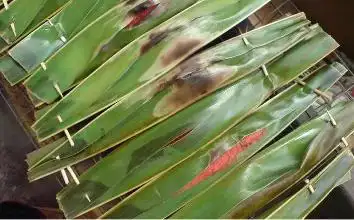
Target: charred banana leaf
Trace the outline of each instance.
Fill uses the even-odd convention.
[[[12,84],[16,84],[28,76],[48,58],[67,43],[71,39],[92,22],[112,8],[116,6],[122,0],[75,0],[70,2],[70,4],[57,14],[44,23],[25,38],[8,51],[8,56],[3,57],[0,64],[0,68],[9,82]],[[73,61],[81,57],[77,56],[72,58]],[[5,68],[4,65],[10,66],[13,68]],[[48,2],[54,2],[56,1],[48,0]],[[94,33],[98,34],[99,32]]]
[[[204,190],[235,166],[240,166],[273,139],[313,103],[317,100],[317,96],[311,88],[320,88],[325,91],[331,87],[341,76],[344,72],[338,70],[335,63],[334,65],[321,70],[313,77],[308,80],[308,87],[305,88],[299,85],[295,85],[267,102],[241,122],[222,135],[215,141],[207,145],[194,155],[167,172],[159,178],[141,189],[130,198],[125,201],[112,210],[110,216],[125,218],[163,218],[169,215],[181,207],[200,192]],[[110,191],[119,190],[121,185],[117,185]],[[141,201],[149,201],[147,204]],[[154,190],[160,193],[153,193]],[[135,207],[130,210],[129,207]]]
[[[294,16],[280,21],[273,24],[248,33],[242,36],[226,42],[201,54],[196,56],[180,65],[163,77],[148,83],[143,87],[138,89],[132,88],[130,95],[126,97],[124,101],[121,99],[128,90],[121,89],[132,81],[119,82],[107,89],[106,85],[96,83],[103,78],[92,77],[76,88],[67,96],[52,108],[41,118],[37,121],[33,127],[40,139],[44,139],[73,125],[105,108],[120,99],[119,105],[123,105],[128,102],[132,105],[138,102],[145,105],[153,97],[155,93],[172,88],[173,91],[164,99],[183,99],[182,95],[191,100],[188,93],[206,93],[228,84],[250,73],[296,44],[304,38],[306,33],[311,30],[305,26],[309,23],[303,14],[299,14]],[[121,109],[125,112],[133,112],[129,106]],[[64,120],[62,123],[57,123],[57,117],[59,114]],[[181,101],[178,105],[182,105],[190,100]],[[244,44],[244,39],[247,39],[248,44]],[[171,109],[178,106],[169,105]],[[95,90],[94,95],[90,91]],[[201,84],[201,86],[195,85],[196,83]],[[134,105],[134,111],[137,105]]]
[[[49,154],[44,154],[36,158],[43,158],[36,161],[30,161],[30,179],[33,180],[43,176],[44,173],[38,175],[38,171],[42,170],[44,165],[54,171],[59,164],[76,163],[88,157],[80,155],[86,148],[91,156],[119,144],[149,128],[163,121],[177,113],[176,111],[169,112],[164,110],[164,106],[159,105],[166,95],[166,92],[160,92],[153,98],[154,102],[148,102],[148,105],[142,105],[138,101],[134,107],[134,103],[130,107],[135,110],[134,112],[124,111],[125,107],[130,104],[129,102],[124,105],[113,106],[100,116],[77,133],[72,137],[76,147],[71,146],[69,141],[59,146]],[[285,85],[297,77],[335,49],[338,45],[334,40],[317,26],[315,26],[306,39],[290,50],[285,53],[280,58],[266,66],[270,76],[265,78],[266,74],[262,70],[258,70],[227,88],[234,87],[241,90],[239,94],[245,94],[244,91],[253,89],[258,92],[249,92],[248,97],[251,93],[253,99],[249,98],[250,101],[255,101],[255,103],[261,103],[274,89]],[[191,106],[191,109],[199,109],[195,111],[201,111],[201,106],[210,102],[225,90],[224,89],[200,101],[202,103],[195,106]],[[242,89],[247,81],[250,85],[246,89]],[[45,163],[51,161],[56,165],[45,165]],[[59,161],[54,160],[58,156],[64,160]],[[188,123],[184,120],[177,123]],[[181,110],[183,106],[177,110]],[[220,124],[224,120],[220,120]],[[232,98],[237,99],[237,96]],[[171,125],[171,128],[175,127]]]
[[[14,44],[33,31],[37,27],[43,23],[47,19],[51,17],[61,11],[61,10],[72,2],[69,0],[58,0],[44,1],[43,6],[38,6],[36,2],[30,4],[24,0],[20,0],[22,1],[17,1],[17,5],[7,10],[14,10],[11,12],[11,16],[17,16],[13,14],[21,13],[22,7],[40,7],[39,11],[32,8],[30,13],[36,13],[35,17],[31,20],[30,18],[26,22],[30,21],[30,23],[22,33],[21,35],[16,32],[16,38],[14,35],[9,37],[6,41],[1,39],[2,42],[0,47],[0,51],[2,52],[7,49]],[[6,31],[5,35],[10,34]],[[15,29],[16,31],[16,24],[14,24]],[[13,30],[11,30],[11,31],[13,35]],[[11,28],[11,23],[9,27]],[[15,21],[16,19],[11,20]],[[11,2],[10,7],[12,3]],[[2,9],[5,10],[7,9]]]
[[[250,161],[232,170],[182,208],[175,213],[171,218],[200,218],[204,217],[213,218],[245,218],[252,215],[255,211],[261,208],[291,186],[301,180],[307,175],[338,146],[342,138],[352,133],[354,126],[354,119],[352,116],[354,109],[354,103],[348,103],[344,110],[332,114],[338,124],[336,126],[332,125],[331,120],[320,118],[312,121],[302,126],[296,130],[257,155]]]
[[[29,1],[25,0],[19,0],[13,1],[9,4],[7,3],[8,1],[6,0],[4,7],[0,12],[0,37],[8,44],[10,44],[23,34],[27,28],[31,25],[32,20],[34,20],[36,16],[48,0],[33,0]]]
[[[129,91],[160,75],[164,74],[178,63],[197,50],[222,34],[246,18],[270,0],[202,0],[170,19],[151,31],[144,34],[114,55],[103,64],[100,68],[90,75],[99,76],[99,81],[96,82],[97,85],[103,84],[108,89],[115,81],[120,81],[122,87],[122,91],[127,90]],[[92,72],[83,73],[80,69],[86,70],[82,65],[77,65],[76,60],[66,56],[64,63],[54,58],[47,62],[47,70],[39,69],[24,83],[28,90],[44,102],[49,103],[60,97],[60,95],[53,85],[53,83],[57,85],[61,92],[67,91],[73,83]],[[119,28],[130,27],[130,22],[118,22]],[[96,51],[100,54],[111,47],[105,48],[105,45],[100,45]],[[125,13],[121,11],[123,21],[129,15],[127,10]],[[94,94],[96,90],[91,90],[90,95]],[[79,59],[82,55],[78,55],[75,59]],[[73,65],[67,65],[70,60]],[[96,63],[94,59],[90,65]],[[86,55],[81,58],[87,59]],[[172,1],[177,3],[182,1]]]
[[[232,127],[235,123],[239,122],[239,117],[229,118],[231,114],[242,113],[238,108],[244,111],[246,106],[243,103],[251,102],[252,98],[247,91],[244,96],[241,89],[249,91],[242,86],[240,90],[236,90],[236,94],[241,94],[235,98],[242,101],[224,100],[229,102],[229,104],[218,105],[219,111],[207,118],[204,115],[204,119],[195,129],[191,126],[183,128],[182,132],[171,132],[170,126],[178,125],[177,122],[183,120],[177,116],[175,121],[169,120],[152,129],[124,145],[94,168],[79,178],[82,183],[79,187],[71,186],[58,195],[58,199],[65,212],[69,216],[78,210],[69,211],[72,209],[71,201],[93,208],[113,199],[135,188],[164,171],[176,165],[192,155],[200,149],[204,148],[207,144],[212,142],[228,130],[227,125]],[[286,97],[281,99],[286,99],[281,107],[290,106],[288,110],[293,114],[285,113],[274,116],[273,121],[278,121],[283,116],[282,122],[287,125],[290,121],[286,117],[295,117],[317,98],[310,89],[305,89],[305,93],[312,94],[301,100],[306,104],[297,112],[293,113],[292,111],[295,105],[290,103],[304,95],[304,93],[293,99]],[[329,78],[325,78],[314,80],[310,83],[311,86],[325,89],[330,87],[343,73],[338,71],[335,67],[323,72],[328,73]],[[111,176],[118,172],[122,174],[113,180]],[[89,204],[85,198],[86,193],[90,196],[91,201]],[[279,126],[274,125],[274,131],[278,132]],[[221,117],[225,122],[221,124]],[[183,114],[176,114],[180,116],[185,117]],[[100,186],[105,186],[108,188],[100,188]],[[173,136],[163,135],[166,133]],[[230,105],[235,103],[235,107]],[[189,129],[193,129],[189,134]],[[328,80],[325,82],[320,80]]]

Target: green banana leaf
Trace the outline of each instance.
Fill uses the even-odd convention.
[[[114,146],[132,137],[167,118],[172,115],[160,116],[155,114],[158,101],[164,96],[163,92],[156,97],[157,103],[151,103],[152,107],[144,106],[144,111],[141,111],[142,107],[138,101],[135,113],[123,112],[122,115],[116,114],[116,112],[122,113],[122,111],[114,106],[94,121],[90,123],[73,136],[75,144],[75,149],[67,142],[60,146],[50,154],[42,155],[42,159],[38,161],[31,161],[30,170],[39,164],[57,157],[58,155],[62,158],[67,158],[83,151],[93,143],[101,145],[99,149],[104,150]],[[325,56],[337,47],[338,45],[333,39],[316,26],[307,38],[278,61],[273,63],[270,67],[270,77],[274,83],[269,82],[269,80],[263,77],[263,71],[258,71],[250,77],[245,79],[254,82],[258,77],[260,81],[253,84],[260,84],[256,90],[263,91],[268,95],[275,87],[284,85],[298,76],[302,72]],[[288,71],[289,67],[294,67],[292,71]],[[202,103],[208,103],[211,97]],[[312,50],[311,54],[308,52],[310,47]],[[307,55],[306,59],[303,58],[305,53]],[[263,101],[260,98],[257,103]],[[318,48],[318,50],[313,50],[312,48]],[[283,71],[288,73],[285,76]]]
[[[95,0],[75,0],[67,7],[35,31],[26,39],[21,42],[9,51],[9,55],[15,60],[28,72],[32,71],[37,67],[58,49],[65,45],[65,42],[59,37],[64,36],[68,40],[72,39],[77,34],[88,25],[120,2],[122,0],[103,0],[99,1]]]
[[[159,4],[152,13],[153,16],[149,16],[141,25],[131,27],[127,20],[131,17],[132,11],[141,6],[137,4],[132,5],[123,3],[114,8],[84,30],[51,58],[47,62],[48,67],[45,71],[40,67],[33,75],[53,74],[57,75],[63,72],[68,72],[69,75],[75,76],[79,76],[74,83],[88,75],[100,65],[115,53],[146,32],[183,10],[196,3],[198,0],[185,0],[181,1],[161,0]],[[73,57],[80,57],[80,59],[70,59]],[[76,50],[79,46],[80,50]],[[40,78],[44,76],[36,76]],[[101,35],[96,34],[101,32]]]
[[[348,149],[337,156],[334,160],[309,182],[316,192],[312,193],[310,192],[308,186],[309,185],[305,186],[295,194],[285,201],[280,204],[277,208],[270,213],[262,217],[264,219],[304,219],[313,209],[317,207],[340,182],[350,171],[354,165],[354,157],[350,150]]]
[[[140,102],[145,105],[149,102],[155,102],[151,99],[156,91],[169,90],[174,87],[181,87],[181,79],[178,85],[175,78],[194,78],[201,74],[205,75],[209,72],[215,76],[210,78],[215,81],[214,86],[205,85],[209,91],[230,83],[250,73],[286,50],[300,41],[309,30],[303,27],[309,23],[303,14],[299,14],[280,21],[266,27],[255,30],[244,35],[225,42],[199,55],[195,56],[189,61],[183,63],[161,78],[148,83],[142,88],[133,90],[123,101],[120,97],[124,97],[124,92],[120,83],[110,89],[106,89],[97,85],[97,79],[92,78],[76,88],[67,96],[57,104],[40,119],[35,124],[33,128],[40,139],[42,140],[55,134],[72,125],[77,123],[101,110],[115,102],[115,100],[121,100],[118,105],[130,104]],[[66,119],[63,123],[57,124],[57,114]],[[253,46],[246,46],[242,37],[246,37]],[[87,96],[92,87],[96,89],[94,95]],[[132,111],[130,107],[124,107],[123,112]],[[186,82],[186,86],[192,87],[191,83]],[[165,83],[165,89],[161,84]],[[137,105],[134,105],[134,111]]]
[[[33,31],[46,20],[58,13],[72,2],[69,0],[51,0],[46,2],[42,8],[38,13],[31,23],[27,28],[22,35],[17,37],[17,39],[9,44],[0,37],[0,49],[1,53],[8,49]],[[0,59],[0,72],[2,72],[6,80],[13,86],[19,77],[20,79],[26,71],[14,60],[7,54],[4,54]]]
[[[264,104],[258,109],[237,125],[222,135],[215,141],[207,145],[194,155],[167,172],[155,181],[143,188],[128,200],[119,205],[113,213],[120,213],[116,215],[125,218],[163,218],[172,213],[197,194],[202,189],[207,187],[223,175],[226,171],[219,172],[205,180],[193,189],[180,194],[176,193],[207,166],[210,161],[228,150],[232,146],[236,146],[242,138],[262,130],[266,131],[260,139],[237,157],[237,164],[241,164],[267,144],[278,134],[283,130],[313,103],[318,99],[315,93],[309,88],[304,88],[299,85],[295,85]],[[321,69],[318,74],[311,78],[308,83],[311,88],[320,88],[327,91],[336,80],[344,73],[337,70],[335,63],[334,65]],[[152,193],[155,188],[160,193]],[[87,193],[95,192],[86,190]],[[147,204],[141,201],[149,201]],[[117,185],[116,190],[121,186]],[[129,207],[134,207],[130,211]]]
[[[38,12],[26,29],[22,34],[18,35],[17,36],[15,40],[12,40],[10,44],[9,44],[1,38],[2,42],[0,48],[1,53],[8,49],[11,46],[15,44],[24,37],[26,36],[34,30],[46,20],[62,10],[65,7],[71,3],[71,1],[69,0],[52,0],[50,1],[46,0],[43,6]]]
[[[171,132],[171,127],[176,128],[186,116],[182,113],[172,118],[177,120],[168,120],[164,123],[155,127],[124,145],[84,175],[79,178],[81,182],[80,187],[71,186],[66,189],[56,197],[65,213],[70,217],[75,216],[79,209],[86,206],[93,208],[113,199],[120,195],[137,187],[151,178],[190,156],[196,151],[222,134],[224,130],[240,121],[240,116],[225,122],[221,123],[221,117],[240,112],[245,111],[245,102],[239,100],[246,100],[250,103],[254,97],[250,97],[250,93],[253,96],[259,95],[261,91],[251,88],[255,92],[251,93],[244,86],[240,86],[241,88],[234,93],[227,95],[240,94],[234,98],[236,100],[228,99],[226,104],[217,107],[220,114],[213,114],[208,117],[203,116],[203,121],[198,124],[190,133],[186,133],[192,126],[186,127],[182,127],[182,132]],[[92,202],[88,203],[81,196],[87,193],[90,195]],[[71,202],[80,203],[82,207],[77,206],[73,209]],[[117,172],[122,173],[119,177],[111,178]],[[337,70],[337,80],[341,75]],[[255,88],[262,87],[257,82]],[[241,84],[245,85],[250,82],[248,80]],[[261,72],[259,76],[264,78]],[[52,162],[50,165],[56,165]],[[268,82],[264,81],[261,84]],[[230,106],[231,104],[237,107]],[[88,152],[91,153],[92,149]]]
[[[258,219],[269,219],[268,215],[269,216],[273,214],[271,213],[276,213],[277,211],[276,212],[277,209],[281,210],[281,208],[280,208],[284,202],[284,206],[286,206],[287,201],[290,196],[293,196],[293,194],[291,194],[285,199],[281,202],[279,202],[275,205],[274,205],[269,209],[268,209],[259,216],[255,217]],[[352,179],[351,175],[351,171],[349,171],[343,176],[338,179],[332,180],[337,182],[334,184],[336,184],[333,188],[337,187]],[[309,207],[312,211],[313,209],[313,208],[309,206],[313,206],[316,207],[320,204],[318,203],[317,202],[315,198],[314,200],[310,200],[318,204],[315,204],[311,202],[305,204],[307,204],[306,207]],[[330,156],[325,159],[327,159],[331,162],[335,159],[331,156]],[[299,215],[304,215],[303,218],[305,218],[306,217],[304,213],[299,213],[296,215],[301,216]],[[325,199],[327,195],[322,195],[325,196],[321,199]],[[313,172],[313,173],[317,173],[315,169]],[[307,185],[306,189],[309,190],[309,188]],[[308,174],[311,176],[314,174]],[[294,192],[294,188],[289,190],[293,190]],[[324,162],[322,163],[329,164],[325,162]],[[306,215],[308,214],[310,213],[306,213]],[[335,155],[338,156],[338,154]],[[302,188],[305,189],[305,188],[306,187]],[[329,190],[332,191],[332,189]],[[297,218],[300,219],[300,217]]]
[[[120,2],[122,0],[74,0],[60,12],[43,24],[24,39],[7,52],[11,56],[6,59],[13,59],[12,63],[23,68],[21,69],[17,68],[12,71],[2,71],[11,84],[16,84],[28,76],[43,62],[58,50],[83,29],[88,25]],[[64,36],[65,40],[60,37]]]
[[[27,94],[31,102],[34,106],[36,108],[38,108],[44,105],[45,105],[45,103],[38,99],[33,95],[29,92],[27,90]]]
[[[64,8],[68,6],[72,3],[72,0],[49,0],[51,1],[46,1],[46,2],[39,12],[38,12],[36,16],[32,21],[25,31],[25,35],[24,36],[32,32],[37,27],[43,23],[46,19],[50,18],[61,11]],[[17,39],[15,42],[16,42],[19,40]]]
[[[336,183],[336,187],[337,187],[346,183],[351,180],[352,180],[352,177],[351,172],[349,172],[344,176]]]
[[[97,70],[92,75],[99,76],[100,80],[95,83],[98,84],[105,83],[107,89],[112,85],[112,80],[106,81],[107,77],[114,78],[113,82],[118,81],[126,87],[130,87],[129,91],[158,76],[164,74],[189,55],[216,38],[246,18],[270,0],[202,0],[162,24],[156,28],[146,33],[136,40],[131,43],[109,59]],[[77,63],[70,57],[66,57],[66,61],[73,61],[74,65],[68,66],[67,62],[57,65],[54,58],[52,64],[49,60],[47,71],[39,70],[35,73],[24,83],[27,88],[41,100],[48,103],[53,101],[60,96],[53,86],[56,82],[62,91],[67,91],[70,86],[78,80],[82,78],[82,72],[73,71]],[[60,68],[66,65],[69,69],[64,71]],[[53,68],[53,72],[48,70]],[[95,93],[92,89],[90,93]]]
[[[279,141],[257,155],[249,162],[230,171],[207,189],[202,192],[185,206],[172,215],[172,218],[201,218],[205,217],[212,218],[245,218],[251,215],[257,210],[263,207],[281,193],[306,176],[310,172],[329,154],[333,151],[340,142],[342,137],[344,137],[351,133],[354,128],[354,119],[352,116],[354,109],[354,103],[349,103],[344,110],[337,114],[333,114],[338,124],[335,128],[328,120],[314,120],[299,128]]]
[[[44,116],[47,112],[49,112],[50,109],[53,108],[53,105],[47,105],[45,106],[40,109],[36,111],[35,112],[35,117],[37,120]]]
[[[0,37],[8,44],[10,44],[17,39],[17,37],[22,35],[31,23],[34,18],[35,18],[37,14],[46,3],[49,0],[33,0],[29,1],[25,0],[17,0],[11,2],[7,11],[4,7],[0,12]],[[15,28],[15,32],[11,27],[10,23],[13,23]]]
[[[124,115],[115,114],[116,108],[88,125],[72,137],[75,143],[74,148],[67,142],[57,147],[52,153],[43,155],[41,160],[35,161],[31,161],[29,179],[34,180],[43,175],[34,174],[46,167],[53,170],[60,165],[67,164],[66,157],[72,164],[74,158],[70,158],[94,144],[94,151],[88,150],[91,156],[116,145],[140,133],[155,124],[159,123],[167,118],[162,116],[158,117],[154,115],[156,103],[152,103],[152,107],[144,106],[144,108],[137,108],[135,115],[128,112]],[[262,71],[257,71],[234,85],[236,89],[240,89],[248,81],[254,83],[255,91],[259,91],[258,96],[254,96],[254,104],[262,102],[263,98],[266,98],[271,91],[275,88],[286,84],[295,78],[309,67],[325,56],[337,47],[337,43],[329,36],[317,27],[311,32],[314,36],[310,37],[291,50],[277,61],[273,63],[268,67],[273,84],[265,77]],[[200,104],[190,108],[196,110],[187,110],[197,112],[201,111],[201,106],[207,104],[224,91],[222,90],[212,96],[208,97]],[[38,167],[38,165],[48,161],[52,161],[50,167],[49,164]],[[319,50],[312,50],[313,53],[309,53],[309,48],[319,48]],[[61,161],[52,160],[60,155]],[[85,157],[79,156],[80,160],[87,159],[87,154]],[[188,122],[179,120],[178,123],[186,123]],[[302,59],[305,53],[307,55],[306,59]],[[36,171],[31,171],[37,166]],[[245,93],[242,90],[240,94]],[[282,73],[287,71],[287,74]],[[290,71],[288,70],[293,67]],[[35,178],[31,177],[38,176]]]
[[[7,48],[8,50],[8,46],[7,42],[0,37],[0,48],[1,52],[4,52]]]
[[[10,56],[6,55],[5,55],[0,58],[0,72],[3,73],[4,78],[13,86],[14,85],[13,81],[15,81],[17,77],[21,77],[22,73],[23,71],[24,73],[24,69],[13,60]],[[12,74],[7,74],[10,73]]]

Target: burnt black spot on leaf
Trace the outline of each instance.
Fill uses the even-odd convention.
[[[133,16],[134,16],[143,11],[146,10],[153,5],[155,4],[151,1],[148,0],[138,5],[129,11],[128,14],[132,15]]]
[[[141,54],[145,54],[147,52],[153,47],[161,42],[165,39],[172,33],[176,31],[178,31],[184,27],[182,26],[176,26],[176,27],[164,30],[161,30],[151,33],[147,42],[142,45],[141,50]]]
[[[207,61],[202,61],[197,59],[193,59],[181,65],[178,72],[169,80],[159,85],[160,87],[164,86],[165,88],[158,88],[161,90],[167,88],[169,86],[171,87],[171,91],[159,102],[154,111],[154,116],[160,117],[168,114],[179,109],[183,108],[187,105],[196,101],[201,98],[205,95],[217,89],[232,72],[232,68],[225,66],[218,65],[217,67],[210,65],[213,60]]]
[[[132,9],[127,13],[127,18],[125,19],[129,20],[128,28],[132,28],[137,26],[139,25],[149,17],[150,17],[151,13],[158,7],[159,3],[156,3],[152,0],[147,0],[139,4]]]
[[[169,32],[167,31],[160,31],[158,32],[157,32],[150,34],[149,39],[146,43],[143,44],[140,51],[141,51],[141,54],[145,54],[147,52],[154,46],[161,42],[161,41],[167,37]]]
[[[126,4],[128,5],[132,5],[136,3],[138,1],[136,0],[125,0]]]
[[[198,45],[202,44],[202,40],[201,39],[187,38],[186,39],[182,39],[177,41],[173,47],[167,53],[162,56],[162,64],[165,66],[167,66],[183,57],[184,56],[189,54],[189,52],[193,51]]]

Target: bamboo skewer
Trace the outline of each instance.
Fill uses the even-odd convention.
[[[13,21],[10,25],[10,26],[15,37],[17,36],[16,28],[14,23]],[[7,0],[3,0],[3,4],[5,8],[5,10],[9,10],[9,6]]]
[[[43,69],[43,70],[47,70],[46,64],[43,62],[40,64]]]
[[[57,83],[53,83],[53,85],[56,90],[61,97],[62,99],[64,97],[62,91],[60,89],[59,85]]]
[[[65,169],[61,169],[60,171],[64,181],[67,186],[69,184],[69,180],[67,175],[65,171]],[[60,160],[60,156],[57,156],[56,159],[59,160]]]
[[[7,9],[8,11],[9,7],[7,0],[2,0],[3,4],[5,8],[6,11]]]
[[[63,170],[62,168],[61,173],[61,174],[63,178],[66,185],[70,184],[69,183],[69,180],[67,175],[64,168]]]
[[[334,118],[328,110],[326,110],[327,114],[329,117],[331,122],[334,127],[337,126],[337,123]]]
[[[15,25],[13,21],[10,25],[10,26],[15,37],[17,37],[17,35]]]
[[[243,37],[242,39],[246,46],[252,47],[252,45],[248,40],[246,37]]]
[[[269,73],[265,65],[262,65],[261,67],[264,74],[268,79],[269,77]]]
[[[349,147],[349,144],[345,137],[342,137],[341,141],[342,141],[345,146],[345,147]]]
[[[66,130],[65,128],[64,132],[71,146],[74,147],[75,145],[75,144],[67,128]],[[64,122],[63,121],[63,120],[59,114],[57,117],[57,118],[60,123]]]
[[[315,190],[311,184],[309,179],[306,179],[305,182],[306,183],[309,190],[311,194],[315,193]]]
[[[75,183],[78,185],[80,184],[80,182],[77,177],[75,173],[71,167],[69,166],[68,165],[67,169],[72,177]]]
[[[326,100],[331,100],[332,98],[330,96],[323,92],[318,89],[313,89],[313,90],[316,94],[320,96]],[[297,79],[296,82],[297,83],[305,87],[306,86],[308,85],[303,81],[301,79]]]

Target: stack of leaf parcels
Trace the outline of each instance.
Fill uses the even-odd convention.
[[[32,129],[40,142],[55,136],[57,140],[27,155],[29,181],[33,181],[60,172],[66,181],[73,180],[56,196],[60,207],[68,218],[78,217],[113,200],[115,205],[101,218],[237,218],[261,217],[266,218],[302,218],[307,216],[332,189],[346,180],[354,162],[347,139],[354,129],[354,103],[340,103],[332,106],[323,114],[286,134],[282,132],[315,102],[323,97],[327,97],[326,93],[348,70],[340,63],[319,63],[340,45],[319,26],[308,21],[303,13],[290,16],[205,49],[208,44],[233,28],[270,1],[268,0],[32,0],[4,0],[0,14],[0,47],[4,55],[0,59],[0,70],[11,85],[23,83],[37,111]],[[114,148],[116,148],[95,165],[79,176],[73,172],[74,165]]]

